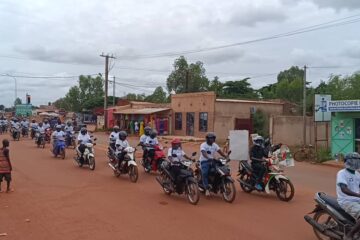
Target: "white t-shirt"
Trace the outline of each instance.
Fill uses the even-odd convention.
[[[90,142],[91,140],[91,138],[89,134],[82,135],[81,133],[80,133],[77,138],[77,141],[81,141],[81,144],[85,144]]]
[[[172,157],[170,158],[169,158],[171,162],[179,162],[183,160],[183,155],[184,157],[185,153],[181,148],[175,149],[169,148],[168,153],[168,157]],[[174,157],[173,155],[174,154],[178,157]]]
[[[38,128],[38,124],[36,123],[30,123],[31,128],[33,129],[37,129]]]
[[[58,131],[60,132],[54,131],[52,134],[52,138],[56,140],[64,140],[65,134],[63,131]]]
[[[355,202],[360,204],[360,198],[352,196],[346,195],[348,194],[343,193],[339,185],[341,183],[347,185],[347,188],[353,192],[358,193],[360,193],[360,173],[356,171],[355,170],[355,174],[350,173],[347,169],[341,169],[337,174],[336,186],[337,198],[339,204],[341,205],[347,202]]]
[[[117,149],[121,151],[126,148],[130,146],[127,140],[121,141],[123,140],[117,139],[116,144]]]
[[[49,123],[44,123],[43,126],[46,130],[47,129],[51,127]]]
[[[200,149],[200,161],[206,161],[210,159],[214,159],[215,153],[219,151],[220,149],[220,147],[215,143],[214,143],[210,146],[205,142],[201,144]],[[209,158],[209,159],[204,156],[203,157],[202,151],[205,151],[207,154]]]
[[[64,129],[66,133],[67,132],[71,132],[69,133],[73,132],[73,127],[71,126],[66,125]]]
[[[36,130],[40,133],[45,133],[45,129],[44,126],[40,127],[39,125]]]
[[[147,135],[143,134],[140,138],[140,143],[145,144],[148,137]]]
[[[154,146],[159,144],[158,140],[155,136],[155,138],[148,137],[145,142],[145,144],[147,144],[151,146]]]
[[[119,138],[119,132],[115,133],[117,132],[112,132],[109,137],[110,141],[111,142],[115,143]]]

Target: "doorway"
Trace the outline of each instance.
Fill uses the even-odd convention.
[[[194,129],[195,117],[195,113],[191,112],[188,112],[186,115],[186,135],[190,136],[194,136]]]

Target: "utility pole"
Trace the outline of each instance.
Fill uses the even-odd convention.
[[[115,76],[113,76],[113,106],[115,106]]]
[[[304,68],[303,83],[303,141],[304,147],[306,144],[306,112],[306,85],[307,71],[307,67],[305,64]]]
[[[107,121],[107,105],[108,87],[108,83],[109,65],[109,58],[111,58],[115,59],[115,58],[112,54],[111,57],[108,53],[106,56],[103,52],[100,56],[103,57],[105,57],[105,81],[104,85],[105,90],[104,101],[104,127],[106,130],[108,126]]]

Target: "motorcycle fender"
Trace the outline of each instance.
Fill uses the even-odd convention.
[[[279,179],[284,179],[288,180],[288,178],[282,175],[272,175],[267,184],[266,183],[265,192],[268,194],[270,194],[270,186],[269,188],[270,183],[273,179],[274,177],[276,180],[277,181],[281,180]]]
[[[93,157],[91,158],[95,158],[93,153],[89,153],[88,156],[88,158]]]
[[[281,179],[290,180],[288,178],[282,175],[275,175],[275,179],[278,181]]]
[[[128,162],[128,166],[134,165],[132,166],[137,166],[136,162],[132,160],[131,160],[129,161]]]

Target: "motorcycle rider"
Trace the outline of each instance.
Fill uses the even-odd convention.
[[[14,117],[12,125],[12,129],[11,133],[12,131],[12,135],[15,139],[15,133],[18,131],[20,135],[20,130],[21,126],[17,119],[15,118]]]
[[[264,176],[266,172],[266,168],[263,163],[267,160],[263,159],[268,157],[265,150],[264,143],[264,138],[261,136],[257,136],[253,138],[253,146],[251,147],[250,154],[251,164],[253,171],[254,176],[256,177],[256,181],[255,188],[260,191],[264,190],[263,189],[262,182]]]
[[[155,151],[154,147],[157,145],[159,145],[159,142],[157,138],[157,131],[154,129],[150,132],[149,137],[147,137],[145,142],[146,152],[146,156],[147,162],[146,166],[149,170],[151,168],[151,164],[152,160],[153,159],[155,155]]]
[[[181,163],[180,163],[184,158],[188,160],[193,161],[192,159],[188,157],[184,151],[182,150],[181,143],[180,139],[176,138],[174,139],[173,139],[171,143],[172,147],[168,149],[168,158],[170,162],[170,172],[172,176],[175,181],[176,186],[178,186],[178,183],[180,179],[178,179],[181,169]]]
[[[58,140],[64,140],[65,136],[65,134],[61,129],[61,125],[57,125],[55,128],[56,131],[53,132],[51,136],[51,139],[53,139],[53,151],[55,150],[56,146]]]
[[[114,126],[113,128],[113,132],[111,133],[109,137],[110,143],[110,148],[114,151],[116,151],[116,142],[119,138],[119,133],[120,129],[119,126]]]
[[[78,144],[77,150],[79,154],[80,152],[80,156],[79,160],[82,165],[84,162],[84,153],[86,148],[86,144],[92,142],[90,135],[88,133],[86,128],[84,127],[82,127],[79,133],[77,138]]]
[[[349,214],[356,220],[356,224],[351,230],[344,238],[344,240],[349,240],[353,239],[354,235],[360,231],[360,178],[360,174],[358,171],[360,168],[360,157],[359,153],[355,152],[354,153],[350,153],[345,156],[345,168],[339,171],[337,174],[336,184],[337,200],[340,206]]]
[[[44,135],[41,137],[44,137],[45,131],[45,129],[42,122],[39,122],[38,126],[36,130],[36,131],[39,135],[40,136],[36,139],[36,143],[39,144],[41,134],[42,135]]]
[[[21,122],[22,131],[27,132],[29,129],[29,121],[25,118],[23,118]]]
[[[50,123],[49,125],[48,119],[44,119],[44,124],[43,125],[45,129],[46,130],[50,128],[51,128]]]
[[[200,164],[202,176],[203,185],[205,189],[205,194],[206,196],[210,196],[210,190],[209,192],[210,187],[208,183],[208,176],[212,161],[216,152],[225,158],[227,157],[221,150],[219,146],[215,143],[216,139],[216,137],[215,133],[211,132],[210,132],[206,134],[206,142],[202,143],[200,146],[200,153],[201,151],[199,162],[200,160]]]
[[[139,144],[142,148],[143,152],[143,159],[144,161],[147,157],[147,149],[145,145],[147,138],[149,137],[152,130],[151,127],[147,126],[144,129],[144,133],[140,138]]]
[[[127,153],[123,150],[130,146],[127,140],[126,141],[127,135],[128,134],[124,131],[120,131],[119,134],[119,139],[117,139],[116,143],[117,153],[119,157],[118,158],[118,166],[120,166],[122,161],[123,161],[126,154]]]
[[[71,145],[71,137],[73,133],[74,130],[72,125],[70,121],[69,120],[64,128],[65,133],[67,137],[67,141],[66,145],[69,146]]]

